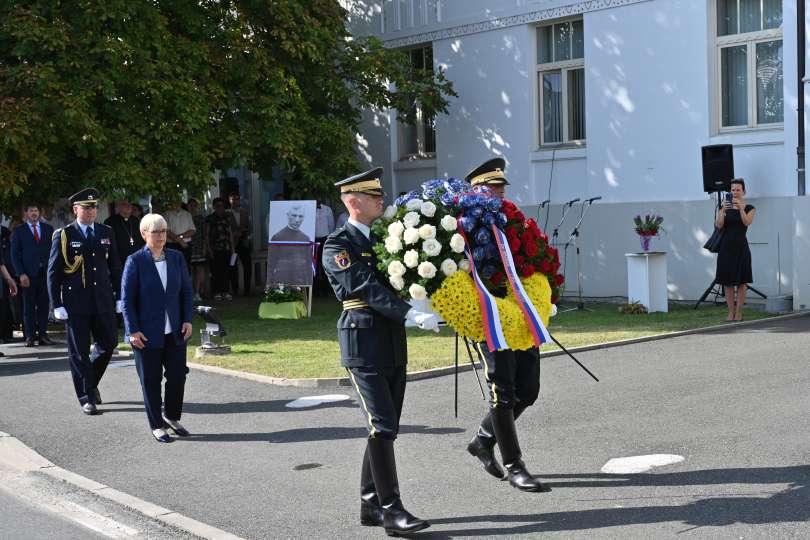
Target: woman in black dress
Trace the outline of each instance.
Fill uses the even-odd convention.
[[[724,231],[717,258],[716,283],[723,285],[728,308],[728,320],[742,321],[742,312],[747,290],[747,284],[752,282],[752,272],[751,255],[746,236],[747,229],[753,221],[756,212],[755,207],[745,202],[745,182],[741,179],[733,179],[731,183],[730,191],[732,195],[732,201],[724,201],[717,216],[715,225]],[[736,305],[735,302],[735,288],[736,290]]]

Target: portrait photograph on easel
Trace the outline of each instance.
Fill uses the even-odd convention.
[[[294,286],[307,288],[307,305],[310,312],[314,267],[313,256],[315,244],[316,201],[312,200],[302,201],[271,201],[268,228],[268,254],[266,287],[273,288],[284,286]]]

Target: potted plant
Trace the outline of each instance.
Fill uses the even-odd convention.
[[[634,230],[639,235],[643,252],[649,251],[650,245],[650,240],[652,236],[658,236],[663,221],[663,217],[659,215],[648,214],[643,217],[639,215],[635,216],[634,221]]]

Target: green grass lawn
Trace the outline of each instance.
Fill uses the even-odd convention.
[[[211,356],[193,360],[196,347],[199,343],[199,318],[194,321],[195,331],[189,347],[189,359],[196,362],[265,375],[291,378],[344,376],[346,371],[339,364],[339,349],[336,334],[336,322],[341,308],[336,301],[329,299],[315,299],[312,318],[297,320],[262,320],[257,317],[259,298],[238,298],[231,302],[213,303],[228,333],[226,343],[232,347],[233,354],[222,357]],[[618,313],[617,304],[600,303],[588,305],[594,312],[578,311],[564,313],[552,318],[549,330],[566,348],[709,326],[725,323],[726,306],[705,306],[695,311],[691,306],[670,304],[670,312],[641,315],[626,315]],[[412,329],[408,329],[409,372],[453,364],[454,334],[448,327],[438,334]],[[760,311],[746,310],[745,315],[747,320],[763,318],[770,315]],[[552,350],[557,348],[552,345],[541,350]]]

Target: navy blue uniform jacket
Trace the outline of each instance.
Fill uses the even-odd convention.
[[[40,230],[39,243],[36,242],[29,224],[25,223],[15,228],[11,236],[11,262],[16,275],[26,274],[31,279],[45,274],[48,265],[49,253],[51,245],[50,240],[54,231],[52,226],[40,221]]]
[[[115,313],[115,301],[120,290],[121,267],[111,228],[98,222],[94,224],[94,237],[92,242],[86,239],[77,222],[75,221],[61,229],[57,229],[53,235],[48,266],[48,291],[53,308],[64,307],[70,314],[85,315]],[[73,263],[80,254],[83,258],[83,267],[70,274],[65,272],[66,266]],[[66,236],[67,263],[62,252],[61,239],[63,232]]]
[[[339,301],[360,300],[366,303],[368,307],[346,310],[341,313],[337,324],[341,355],[341,362],[344,367],[383,367],[405,365],[407,361],[407,345],[404,324],[405,316],[412,307],[399,297],[389,283],[386,275],[377,269],[377,260],[370,241],[349,222],[344,227],[331,233],[324,244],[322,259],[324,270]]]
[[[129,256],[124,267],[122,286],[122,310],[127,337],[134,332],[142,332],[147,338],[145,344],[146,348],[163,348],[165,344],[165,322],[167,313],[176,345],[183,344],[182,323],[191,323],[192,317],[193,293],[192,285],[183,254],[174,249],[164,249],[167,266],[167,282],[165,292],[151,253],[147,246]]]

